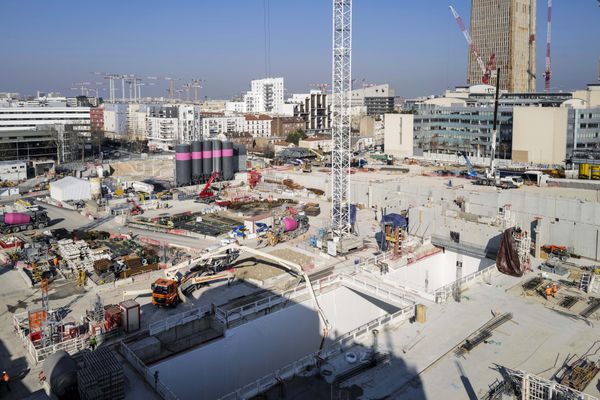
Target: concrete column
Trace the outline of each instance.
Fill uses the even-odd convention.
[[[541,217],[537,217],[536,219],[535,232],[534,255],[535,259],[540,259],[541,253],[541,247],[543,246],[542,233],[543,226]]]

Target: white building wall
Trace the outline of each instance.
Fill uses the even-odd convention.
[[[201,123],[201,132],[203,137],[213,137],[219,134],[223,134],[243,132],[245,128],[245,118],[241,116],[224,116],[222,117],[210,117],[202,118]]]
[[[27,130],[35,129],[37,126],[61,124],[73,124],[81,127],[84,129],[76,129],[82,131],[89,131],[90,123],[90,107],[8,107],[6,108],[0,108],[0,132],[4,131]]]
[[[385,153],[392,155],[395,157],[413,157],[413,144],[414,130],[413,126],[414,118],[413,114],[385,114],[384,119],[384,143]]]
[[[26,163],[18,161],[12,162],[5,161],[7,162],[0,162],[0,180],[12,182],[22,180],[27,178],[27,172]]]
[[[246,102],[242,101],[238,101],[240,102],[226,102],[225,109],[226,112],[237,113],[245,113],[247,112],[246,107]]]
[[[244,97],[244,101],[246,104],[246,112],[251,113],[278,113],[282,110],[284,102],[284,78],[281,77],[277,78],[268,78],[251,81],[251,89]]]
[[[542,164],[562,164],[566,157],[566,142],[568,119],[568,109],[564,108],[542,107],[515,107],[513,115],[512,158],[513,162],[520,162]]]

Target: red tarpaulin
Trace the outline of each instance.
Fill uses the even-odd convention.
[[[496,262],[496,266],[501,273],[516,277],[522,277],[527,266],[521,264],[517,250],[515,240],[513,236],[513,232],[514,228],[510,228],[504,231],[498,252]]]

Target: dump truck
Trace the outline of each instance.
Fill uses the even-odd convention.
[[[16,233],[21,231],[37,229],[43,229],[49,225],[50,220],[46,211],[37,210],[39,211],[30,211],[21,213],[11,212],[0,215],[0,232],[3,234],[12,233]]]

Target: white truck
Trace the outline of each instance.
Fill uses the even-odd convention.
[[[505,189],[519,188],[523,185],[524,181],[522,177],[518,176],[508,176],[500,178],[499,176],[491,176],[487,175],[485,176],[477,177],[474,182],[476,185],[493,186]]]

